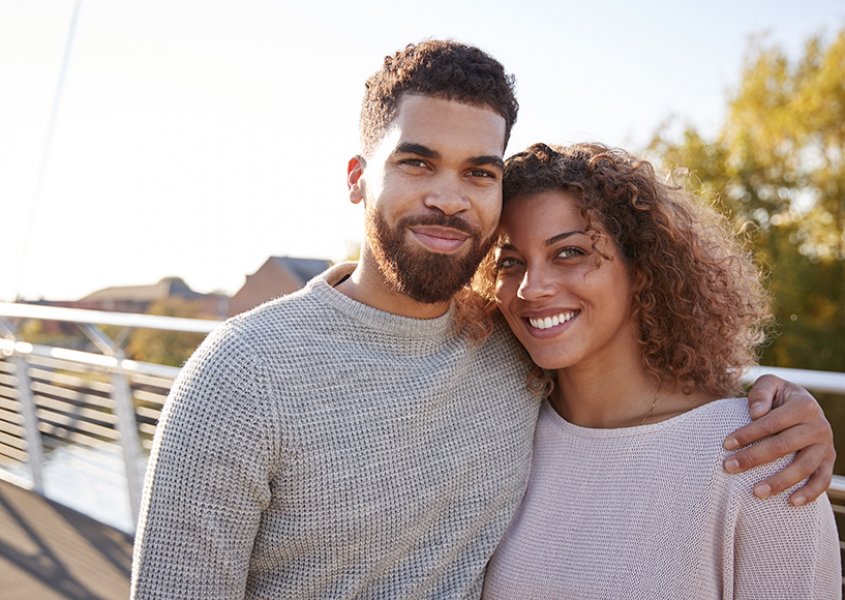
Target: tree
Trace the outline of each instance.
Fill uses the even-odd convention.
[[[845,29],[828,41],[816,36],[806,43],[802,56],[792,61],[780,48],[753,40],[743,66],[740,84],[729,100],[727,116],[718,136],[709,140],[689,126],[674,140],[663,130],[656,134],[649,148],[667,168],[687,168],[696,190],[750,232],[754,253],[769,273],[779,333],[761,357],[765,364],[839,371],[845,371]]]
[[[204,334],[150,329],[138,329],[129,335],[125,352],[127,357],[136,360],[174,366],[181,366],[204,339]],[[146,313],[150,314],[188,318],[195,318],[201,314],[202,307],[200,302],[174,297],[155,302],[148,309]]]

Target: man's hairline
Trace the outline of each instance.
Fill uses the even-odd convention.
[[[366,152],[365,148],[361,148],[361,157],[367,161],[371,159],[373,154],[393,129],[402,104],[406,97],[413,96],[443,100],[459,104],[470,107],[486,109],[502,118],[505,123],[505,130],[502,141],[502,158],[504,161],[504,154],[507,149],[507,117],[502,114],[491,105],[487,103],[474,103],[455,98],[450,98],[443,94],[429,93],[409,90],[405,90],[400,93],[396,101],[392,119],[385,126],[382,133],[372,146],[370,152]]]

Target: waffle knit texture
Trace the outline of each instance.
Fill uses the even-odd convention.
[[[724,437],[749,421],[746,399],[727,399],[714,402],[660,423],[620,429],[590,429],[567,423],[545,401],[540,412],[530,479],[525,499],[489,566],[483,594],[486,600],[548,598],[609,599],[833,599],[842,597],[838,538],[830,504],[826,496],[800,508],[787,505],[787,492],[762,501],[751,494],[753,484],[784,466],[788,458],[736,476],[725,473],[721,463],[729,454],[721,448]]]
[[[184,367],[166,403],[150,457],[137,535],[133,568],[132,595],[135,599],[430,598],[476,598],[480,595],[484,568],[506,528],[525,490],[539,399],[527,392],[527,356],[502,326],[483,344],[474,344],[456,332],[452,312],[427,321],[396,316],[353,301],[330,286],[355,265],[338,265],[297,292],[232,319],[210,335]]]

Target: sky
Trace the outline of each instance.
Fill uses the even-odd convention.
[[[665,123],[693,125],[709,136],[718,132],[752,35],[798,56],[809,35],[832,35],[845,26],[845,4],[838,0],[714,0],[709,2],[526,0],[515,2],[463,3],[451,0],[404,3],[363,0],[348,2],[113,0],[0,0],[0,300],[74,300],[107,286],[152,284],[166,276],[181,276],[195,291],[234,293],[270,255],[342,260],[355,252],[362,234],[361,206],[348,202],[345,165],[358,151],[358,117],[364,81],[389,53],[426,38],[450,38],[477,45],[499,59],[516,78],[520,112],[507,152],[515,152],[534,142],[568,143],[591,140],[638,150]]]

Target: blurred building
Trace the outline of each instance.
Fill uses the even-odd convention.
[[[229,301],[228,315],[231,316],[251,309],[269,300],[301,289],[307,281],[324,271],[331,265],[330,261],[318,259],[294,258],[283,256],[268,258],[255,273],[246,276],[245,282],[238,292],[233,295]]]
[[[118,286],[108,287],[89,294],[73,304],[77,308],[136,313],[146,313],[151,305],[157,302],[176,299],[190,301],[200,306],[198,316],[209,318],[221,318],[226,316],[228,309],[228,299],[224,293],[203,294],[193,290],[179,277],[166,277],[156,283],[148,285]]]

